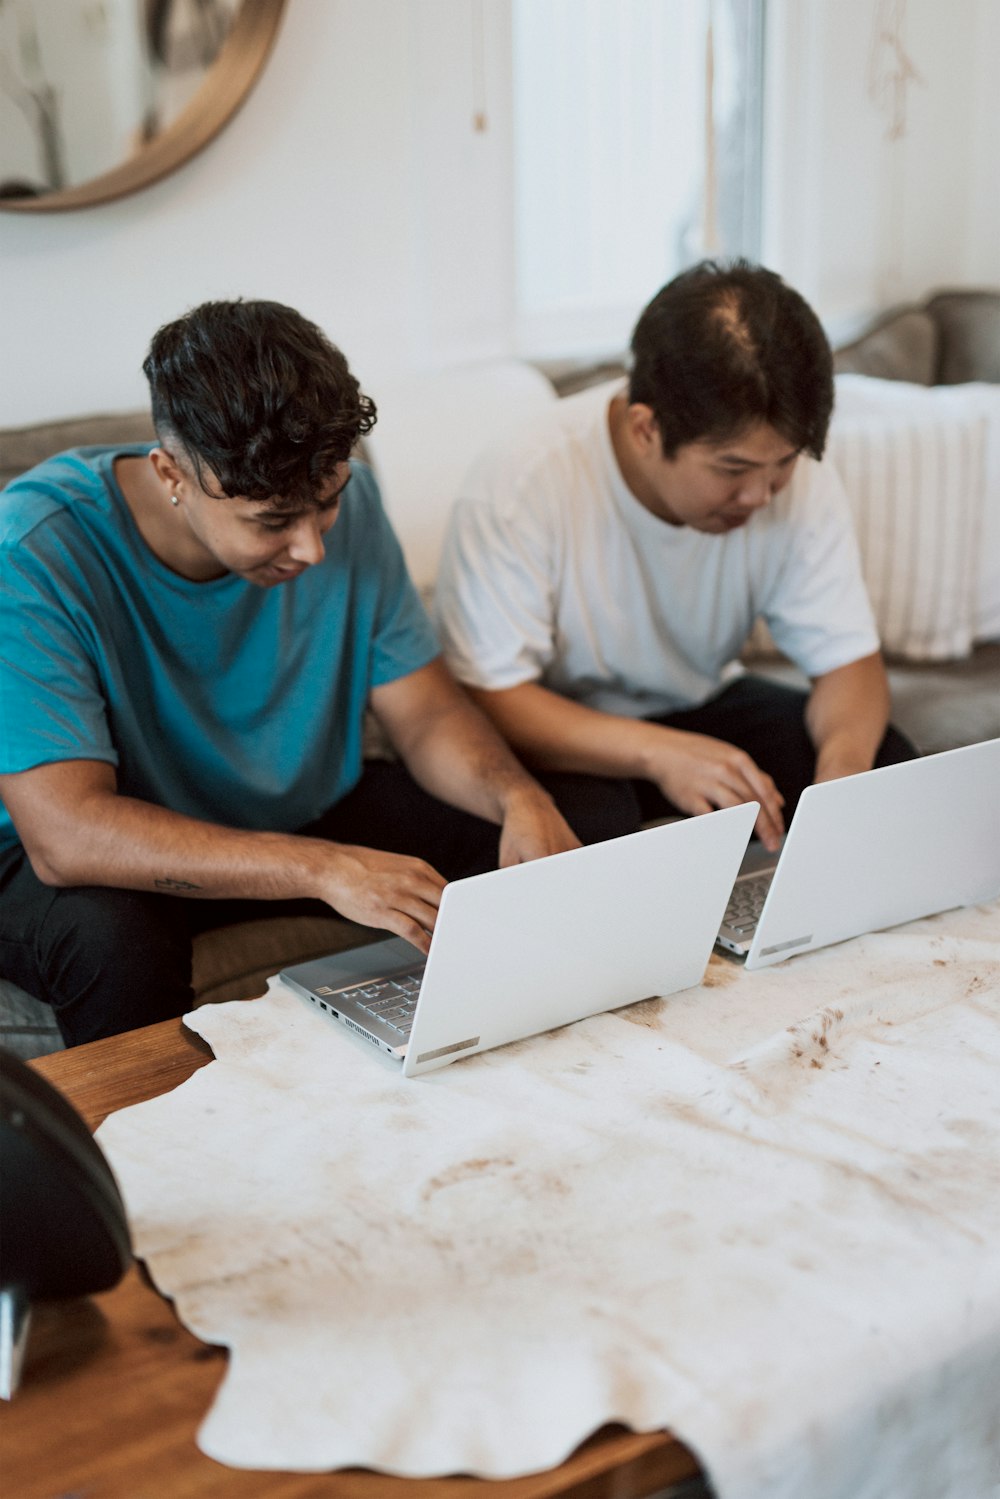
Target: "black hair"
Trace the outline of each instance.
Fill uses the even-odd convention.
[[[804,298],[773,272],[743,260],[724,262],[705,260],[684,271],[661,289],[641,314],[631,340],[633,360],[629,384],[629,402],[648,405],[654,413],[666,458],[673,458],[680,446],[696,441],[725,442],[752,424],[767,423],[796,449],[822,457],[834,399],[832,353],[819,320]]]
[[[151,389],[153,425],[164,448],[179,443],[204,489],[207,468],[225,496],[293,505],[314,502],[337,466],[348,458],[355,441],[374,426],[377,410],[350,372],[345,357],[317,326],[292,309],[275,302],[238,300],[206,302],[156,331],[143,367]]]

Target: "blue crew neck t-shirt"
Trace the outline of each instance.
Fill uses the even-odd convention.
[[[314,820],[351,790],[361,775],[363,718],[369,691],[424,666],[438,654],[438,644],[409,576],[370,469],[353,462],[336,523],[326,538],[326,558],[289,582],[265,590],[232,574],[205,583],[184,579],[161,563],[141,537],[114,474],[115,458],[143,456],[149,445],[74,449],[47,461],[14,482],[0,497],[0,772],[18,772],[49,762],[90,758],[116,765],[118,792],[206,821],[252,830],[294,831]],[[0,806],[0,849],[19,841],[9,815]]]

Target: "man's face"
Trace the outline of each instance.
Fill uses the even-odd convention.
[[[176,486],[178,523],[185,527],[183,573],[204,580],[231,572],[260,587],[269,588],[290,581],[325,557],[325,536],[335,524],[341,495],[350,477],[349,463],[344,462],[325,480],[314,502],[293,508],[276,502],[217,497],[205,491],[193,475],[185,472],[183,483]]]
[[[644,464],[645,493],[639,497],[653,513],[672,525],[685,526],[710,534],[723,534],[741,527],[791,481],[799,453],[777,431],[762,422],[723,442],[697,441],[680,446],[672,459],[663,457],[662,448],[647,457]]]

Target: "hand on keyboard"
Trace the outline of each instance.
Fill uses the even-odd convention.
[[[683,812],[699,814],[752,801],[760,802],[760,811],[754,830],[768,851],[776,851],[784,831],[782,810],[784,799],[770,776],[758,767],[750,756],[735,746],[713,737],[650,724],[645,726],[651,732],[645,743],[645,773],[659,788],[666,799]]]
[[[406,939],[425,954],[429,951],[430,939],[445,882],[442,876],[423,860],[353,845],[325,843],[316,840],[324,865],[320,870],[316,893],[343,916],[369,926],[386,929]]]

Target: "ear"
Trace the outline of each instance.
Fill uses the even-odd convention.
[[[158,479],[164,487],[173,491],[184,482],[187,476],[174,459],[166,450],[160,447],[154,447],[149,454],[149,460]]]
[[[628,406],[626,416],[626,427],[635,451],[643,458],[662,457],[662,443],[658,423],[651,407],[642,403],[633,403]]]

